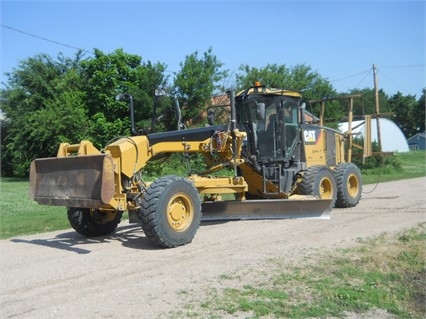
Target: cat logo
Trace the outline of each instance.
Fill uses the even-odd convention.
[[[305,131],[304,132],[304,138],[305,142],[310,143],[315,143],[316,141],[316,137],[315,130],[307,130]]]

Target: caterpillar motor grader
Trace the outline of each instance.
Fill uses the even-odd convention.
[[[230,121],[224,125],[215,125],[211,120],[208,127],[181,129],[182,125],[175,131],[146,134],[135,129],[131,95],[121,95],[130,99],[131,130],[132,136],[118,138],[100,151],[89,140],[75,144],[61,143],[56,157],[37,159],[30,164],[30,196],[40,204],[47,205],[65,206],[71,226],[79,233],[88,237],[106,235],[113,232],[121,220],[123,212],[129,212],[129,222],[139,222],[146,236],[158,247],[169,248],[191,243],[202,220],[308,218],[329,218],[329,211],[334,207],[353,207],[359,203],[362,188],[360,173],[355,165],[345,160],[345,143],[348,137],[331,128],[305,123],[306,112],[299,91],[283,89],[271,89],[257,83],[240,93],[228,92],[231,106]],[[203,155],[207,167],[205,171],[183,177],[171,175],[160,177],[152,182],[145,181],[143,171],[148,162],[159,156],[177,152],[185,154],[198,153]],[[228,167],[233,173],[220,177],[216,172]]]

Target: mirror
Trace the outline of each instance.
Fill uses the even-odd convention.
[[[214,124],[214,112],[211,108],[210,110],[209,108],[207,117],[208,123],[211,126],[215,125]]]

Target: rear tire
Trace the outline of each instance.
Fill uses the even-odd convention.
[[[361,174],[358,168],[355,164],[351,163],[342,163],[337,165],[334,172],[337,184],[337,194],[336,207],[343,208],[354,207],[358,204],[361,197],[362,189],[362,185]]]
[[[191,182],[181,177],[175,176],[165,176],[154,181],[147,190],[142,200],[141,208],[139,212],[142,223],[142,227],[147,237],[156,245],[162,248],[172,248],[190,243],[194,237],[197,231],[201,221],[201,201],[197,190]]]
[[[313,195],[321,199],[331,199],[332,201],[330,207],[330,209],[334,207],[336,201],[337,195],[337,190],[335,178],[332,171],[328,167],[324,166],[311,166],[303,175],[301,184],[299,186],[300,193],[304,195]]]
[[[123,211],[109,212],[103,212],[97,209],[83,208],[76,208],[72,207],[74,208],[69,208],[67,212],[69,221],[73,229],[78,232],[78,233],[87,237],[91,237],[102,236],[110,234],[114,231],[121,220],[122,215]]]

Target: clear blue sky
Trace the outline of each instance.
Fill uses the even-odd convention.
[[[170,72],[179,71],[179,64],[185,60],[185,56],[198,51],[199,57],[211,47],[219,60],[232,72],[237,72],[240,64],[247,64],[253,67],[262,67],[272,62],[290,67],[299,64],[309,65],[321,75],[329,80],[340,93],[353,88],[373,88],[372,64],[376,64],[378,68],[378,85],[388,94],[394,94],[398,91],[420,97],[422,88],[426,87],[425,56],[425,25],[426,1],[235,1],[47,1],[1,1],[1,82],[5,81],[4,72],[12,71],[21,61],[40,53],[46,53],[55,58],[60,51],[66,56],[73,57],[76,50],[65,46],[77,47],[92,52],[95,47],[108,54],[121,47],[126,53],[139,55],[146,61],[166,63]],[[12,30],[7,27],[30,33],[36,37]],[[49,42],[40,38],[58,42],[64,45]]]

